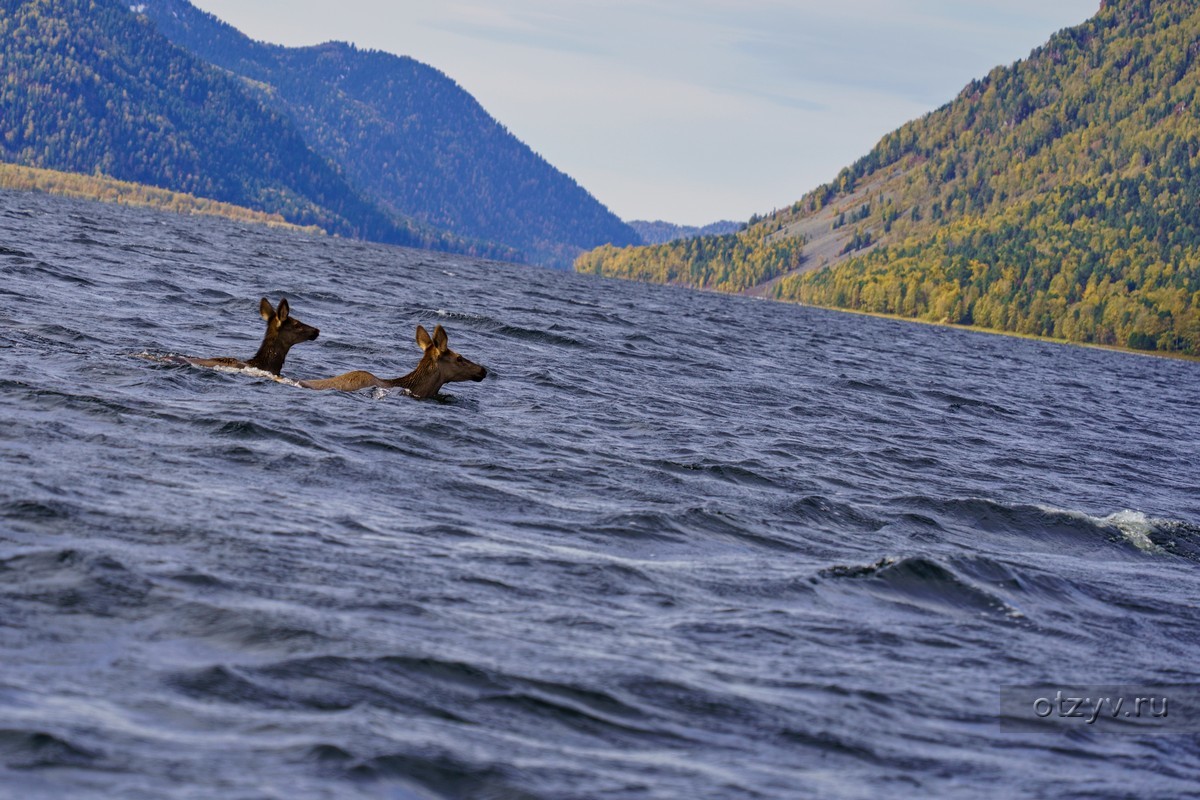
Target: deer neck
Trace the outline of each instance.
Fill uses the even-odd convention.
[[[254,357],[246,363],[250,366],[277,375],[281,372],[289,347],[281,345],[274,337],[265,337]]]
[[[387,386],[404,388],[416,397],[427,398],[436,395],[444,383],[434,360],[424,357],[414,370],[406,375],[392,380],[384,381]]]

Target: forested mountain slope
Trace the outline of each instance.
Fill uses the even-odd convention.
[[[785,211],[769,215],[740,236],[759,242],[742,257],[745,262],[789,239],[806,242],[802,262],[761,271],[739,270],[720,289],[763,293],[784,299],[1096,343],[1200,354],[1200,110],[1196,96],[1200,78],[1200,5],[1190,0],[1109,0],[1089,22],[1058,33],[1026,59],[971,83],[948,105],[887,135],[869,154]],[[610,249],[583,256],[576,265],[583,270],[704,285],[703,275],[679,244],[670,245],[674,266],[661,248]]]
[[[242,83],[166,41],[148,21],[131,13],[128,5],[112,0],[11,0],[0,5],[0,70],[6,79],[0,85],[0,161],[74,172],[99,174],[275,213],[296,224],[319,226],[329,232],[401,244],[439,245],[446,237],[421,231],[383,211],[351,188],[332,164],[311,151],[289,117],[266,109],[246,92]]]
[[[184,0],[147,0],[138,6],[168,38],[202,58],[250,81],[261,93],[263,101],[295,121],[312,147],[334,160],[358,188],[401,213],[466,238],[499,242],[520,250],[535,262],[567,267],[580,251],[608,243],[623,245],[641,242],[639,236],[568,176],[555,169],[486,113],[476,100],[442,72],[412,59],[333,42],[301,49],[258,43]]]

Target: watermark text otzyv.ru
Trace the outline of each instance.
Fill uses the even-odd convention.
[[[1138,733],[1165,732],[1200,732],[1200,684],[1176,684],[1159,686],[1039,685],[1006,687],[1001,693],[1001,719],[1006,726],[1046,728],[1051,727],[1077,727]]]

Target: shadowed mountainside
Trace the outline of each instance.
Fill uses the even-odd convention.
[[[491,117],[470,94],[441,72],[415,60],[335,42],[309,47],[291,48],[257,42],[184,0],[149,0],[138,7],[166,37],[200,57],[245,79],[266,105],[294,121],[312,147],[338,164],[356,187],[397,212],[468,239],[499,242],[520,251],[537,264],[567,267],[582,250],[609,243],[620,245],[641,243],[640,237],[573,180],[540,157]]]

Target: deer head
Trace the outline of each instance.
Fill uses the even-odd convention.
[[[424,398],[434,396],[445,382],[482,381],[488,373],[483,366],[470,361],[449,348],[445,331],[439,323],[431,336],[422,325],[416,328],[416,341],[424,354],[416,369],[402,380],[402,385],[414,396]]]
[[[247,363],[251,366],[278,375],[281,371],[286,356],[291,347],[300,342],[314,340],[319,336],[319,329],[308,325],[291,316],[287,299],[281,299],[278,308],[274,308],[265,296],[260,302],[260,314],[267,324],[266,332],[257,354]]]

